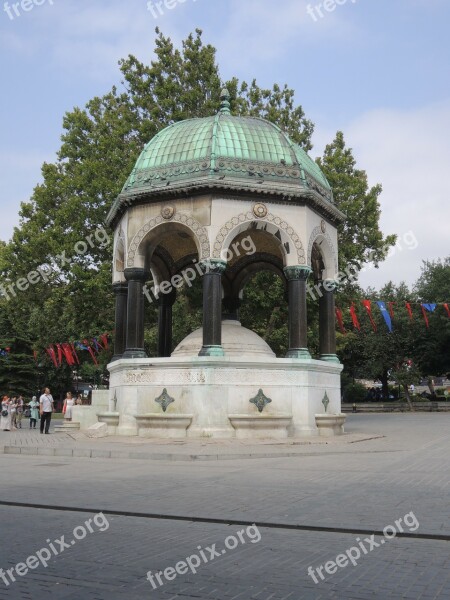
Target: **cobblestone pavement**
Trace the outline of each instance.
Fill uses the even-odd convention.
[[[449,415],[425,414],[417,415],[351,415],[349,429],[367,434],[384,432],[385,437],[355,444],[305,447],[301,457],[189,463],[0,455],[0,502],[43,504],[49,509],[0,505],[0,568],[8,569],[65,535],[68,541],[74,539],[72,531],[94,515],[77,509],[126,511],[148,515],[144,517],[108,515],[109,528],[103,532],[95,531],[51,559],[47,568],[41,566],[7,586],[0,578],[0,599],[136,600],[141,598],[170,599],[267,600],[398,598],[425,600],[450,598],[450,536],[449,469]],[[213,520],[273,523],[279,527],[260,527],[261,541],[252,544],[250,539],[198,568],[197,574],[181,574],[156,589],[146,579],[147,571],[160,572],[212,544],[224,550],[225,539],[246,527],[218,523]],[[374,538],[380,545],[351,565],[339,569],[316,584],[308,574],[308,567],[318,568],[370,535],[347,530],[379,531],[412,511],[420,524],[416,532],[426,538],[397,537],[381,546],[381,537]],[[213,522],[176,521],[170,518],[149,518],[149,514],[210,518]],[[52,506],[73,507],[73,511],[51,510]],[[334,531],[313,531],[314,527],[326,527]],[[295,524],[311,530],[291,530]]]

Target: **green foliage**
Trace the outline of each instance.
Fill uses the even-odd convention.
[[[254,276],[245,288],[240,314],[242,325],[254,331],[266,341],[278,357],[284,357],[287,351],[288,333],[287,326],[288,310],[284,284],[278,276],[269,272],[261,272]]]
[[[333,190],[334,200],[338,208],[347,216],[346,221],[339,227],[339,248],[340,270],[344,271],[348,268],[353,268],[358,272],[366,262],[377,264],[384,260],[390,247],[395,244],[396,236],[390,235],[384,238],[379,226],[379,222],[381,211],[378,199],[382,191],[381,184],[369,188],[367,175],[365,171],[356,168],[356,162],[351,149],[346,147],[343,132],[337,132],[334,142],[326,146],[323,158],[316,160],[326,176]]]
[[[89,101],[84,108],[75,108],[64,116],[62,142],[55,164],[44,163],[42,168],[43,182],[36,187],[31,198],[21,206],[19,223],[9,243],[0,242],[0,274],[3,285],[12,286],[42,265],[53,265],[48,282],[41,281],[0,304],[0,317],[8,320],[10,327],[4,335],[20,344],[18,352],[31,357],[33,349],[42,349],[53,343],[78,339],[112,330],[114,326],[114,300],[111,287],[112,244],[94,243],[84,255],[75,253],[76,244],[93,235],[102,223],[146,143],[164,127],[187,118],[209,116],[219,109],[222,81],[213,45],[204,45],[200,29],[188,36],[180,49],[175,48],[171,40],[157,30],[155,58],[148,66],[132,55],[120,62],[121,86]],[[345,148],[342,133],[328,146],[320,163],[335,191],[336,203],[349,217],[341,232],[341,264],[361,265],[370,260],[377,262],[385,256],[385,247],[393,242],[392,235],[384,239],[378,227],[380,186],[368,189],[366,173],[357,169],[351,151]],[[293,89],[276,84],[269,88],[260,88],[254,79],[250,84],[232,77],[226,84],[230,91],[232,113],[262,117],[278,125],[306,150],[310,150],[313,125],[296,102]],[[263,273],[248,283],[241,312],[244,325],[253,329],[263,336],[280,357],[287,351],[287,309],[283,282],[269,274]],[[201,323],[201,290],[198,283],[181,292],[174,307],[174,345]],[[67,389],[71,382],[70,368],[55,370],[45,358],[37,376],[61,390]],[[36,367],[31,363],[31,372],[23,372],[19,366],[7,372],[0,364],[0,377],[24,388],[35,385]],[[146,305],[146,349],[155,356],[157,344],[157,308]],[[313,351],[317,351],[317,306],[308,308],[311,327],[309,340]],[[84,352],[88,365],[82,368],[91,371],[90,357]],[[69,265],[57,257],[71,258]]]
[[[364,385],[357,382],[353,383],[349,383],[343,390],[343,396],[344,402],[351,403],[356,403],[365,401],[367,397],[367,390]]]

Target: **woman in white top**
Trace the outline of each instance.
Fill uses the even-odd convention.
[[[67,420],[71,420],[72,418],[72,408],[74,405],[74,400],[72,396],[71,392],[67,392],[66,397],[64,401],[63,411],[64,419]]]
[[[11,411],[10,400],[8,396],[4,396],[2,400],[1,407],[1,412],[0,429],[4,431],[11,431],[12,427]]]

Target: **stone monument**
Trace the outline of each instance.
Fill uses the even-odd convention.
[[[114,232],[113,286],[116,299],[115,354],[110,366],[110,411],[100,415],[114,434],[153,437],[282,438],[318,434],[315,415],[323,412],[322,400],[326,392],[329,403],[327,415],[340,414],[340,364],[336,355],[334,291],[338,267],[337,227],[345,217],[333,203],[332,189],[316,163],[277,126],[260,118],[232,116],[228,90],[222,90],[220,112],[210,117],[180,121],[162,130],[145,147],[106,220]],[[277,358],[264,340],[240,324],[238,315],[244,287],[254,273],[266,269],[279,275],[285,283],[289,302],[289,349],[285,357]],[[172,350],[172,307],[186,272],[203,280],[203,325]],[[321,283],[320,312],[320,357],[312,359],[307,346],[307,282],[310,277]],[[147,298],[159,303],[158,357],[147,357],[144,347],[144,316]]]

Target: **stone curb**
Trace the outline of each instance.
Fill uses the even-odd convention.
[[[41,456],[47,456],[75,458],[85,458],[132,459],[142,460],[191,462],[252,459],[289,458],[305,456],[305,453],[293,452],[286,452],[272,453],[268,452],[258,453],[246,453],[202,454],[153,453],[134,451],[105,450],[82,448],[64,448],[5,446],[2,450],[4,455]]]

